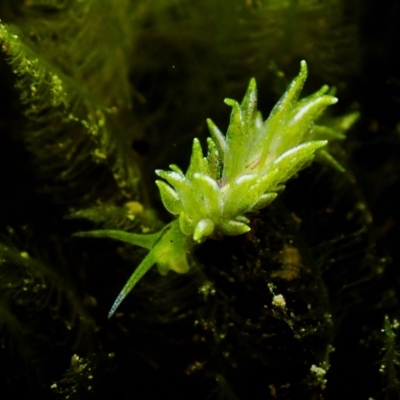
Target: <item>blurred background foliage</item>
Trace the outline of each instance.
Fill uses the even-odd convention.
[[[357,399],[399,399],[399,312],[400,128],[400,69],[398,50],[400,35],[400,6],[398,2],[326,0],[119,0],[0,0],[0,128],[1,134],[0,157],[0,382],[1,398],[82,399],[159,399],[168,396],[177,399],[336,399],[340,396]],[[191,274],[180,276],[170,273],[164,278],[151,270],[110,321],[105,318],[116,295],[144,253],[119,243],[71,237],[74,232],[100,227],[152,233],[168,220],[154,184],[154,170],[172,163],[187,166],[193,137],[207,137],[205,119],[210,116],[220,128],[228,126],[229,108],[222,102],[225,97],[241,100],[250,77],[258,79],[259,107],[266,115],[298,71],[300,59],[307,59],[310,72],[304,95],[326,83],[336,87],[339,104],[330,110],[332,118],[357,109],[362,117],[334,155],[346,166],[346,174],[315,164],[294,178],[276,202],[252,218],[252,231],[243,236],[205,243],[193,254]]]

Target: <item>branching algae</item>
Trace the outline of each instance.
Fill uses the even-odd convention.
[[[250,230],[248,214],[269,205],[284,188],[284,183],[313,160],[315,156],[321,157],[338,169],[343,169],[325,150],[328,140],[344,138],[343,134],[333,129],[315,124],[316,120],[327,107],[337,102],[337,98],[328,93],[328,86],[324,86],[317,92],[303,99],[299,97],[307,76],[307,62],[302,61],[299,75],[292,81],[287,90],[273,109],[268,119],[264,121],[261,114],[257,109],[257,91],[255,78],[251,79],[247,91],[241,104],[226,98],[225,103],[232,107],[230,123],[225,136],[211,120],[207,121],[211,136],[207,140],[208,150],[205,158],[199,139],[194,139],[190,164],[185,174],[177,165],[170,165],[170,171],[157,170],[156,174],[164,180],[156,180],[162,201],[166,209],[177,218],[157,233],[144,235],[115,230],[102,230],[78,233],[77,236],[108,237],[146,248],[150,251],[133,273],[115,301],[109,313],[110,318],[126,296],[149,269],[155,264],[163,276],[170,270],[185,274],[189,269],[187,254],[198,244],[209,238],[219,238],[225,235],[233,236],[243,234]]]

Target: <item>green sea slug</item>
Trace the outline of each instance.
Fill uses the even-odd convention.
[[[163,275],[172,270],[178,273],[186,273],[190,268],[186,255],[197,245],[210,238],[219,238],[225,235],[235,236],[246,233],[251,229],[248,217],[250,213],[265,207],[275,199],[279,192],[283,190],[285,182],[311,162],[316,154],[323,156],[338,169],[343,168],[324,150],[329,140],[344,138],[343,134],[330,128],[317,125],[315,121],[328,106],[338,102],[337,98],[328,94],[329,86],[323,86],[319,91],[303,99],[299,97],[307,76],[307,63],[302,61],[299,75],[293,80],[266,120],[257,109],[257,90],[255,78],[251,79],[246,93],[241,103],[226,98],[225,103],[232,107],[230,123],[225,136],[211,120],[207,121],[211,137],[207,138],[207,153],[205,157],[199,139],[194,139],[190,164],[185,174],[177,165],[170,165],[170,171],[157,170],[156,174],[163,180],[156,180],[164,207],[176,218],[158,233],[150,234],[137,234],[114,230],[102,230],[78,233],[77,236],[108,237],[146,248],[150,251],[130,277],[115,301],[109,313],[110,318],[123,300],[136,284],[153,265],[157,265],[159,272]]]

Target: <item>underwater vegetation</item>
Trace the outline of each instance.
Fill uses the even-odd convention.
[[[394,0],[385,8],[377,2],[348,2],[337,0],[227,0],[185,1],[39,0],[14,2],[6,0],[0,3],[0,49],[1,121],[0,172],[2,179],[0,211],[0,342],[1,398],[36,396],[42,399],[189,399],[336,399],[340,396],[357,399],[396,399],[400,397],[399,314],[399,130],[400,66],[396,56],[400,22],[400,7]]]

